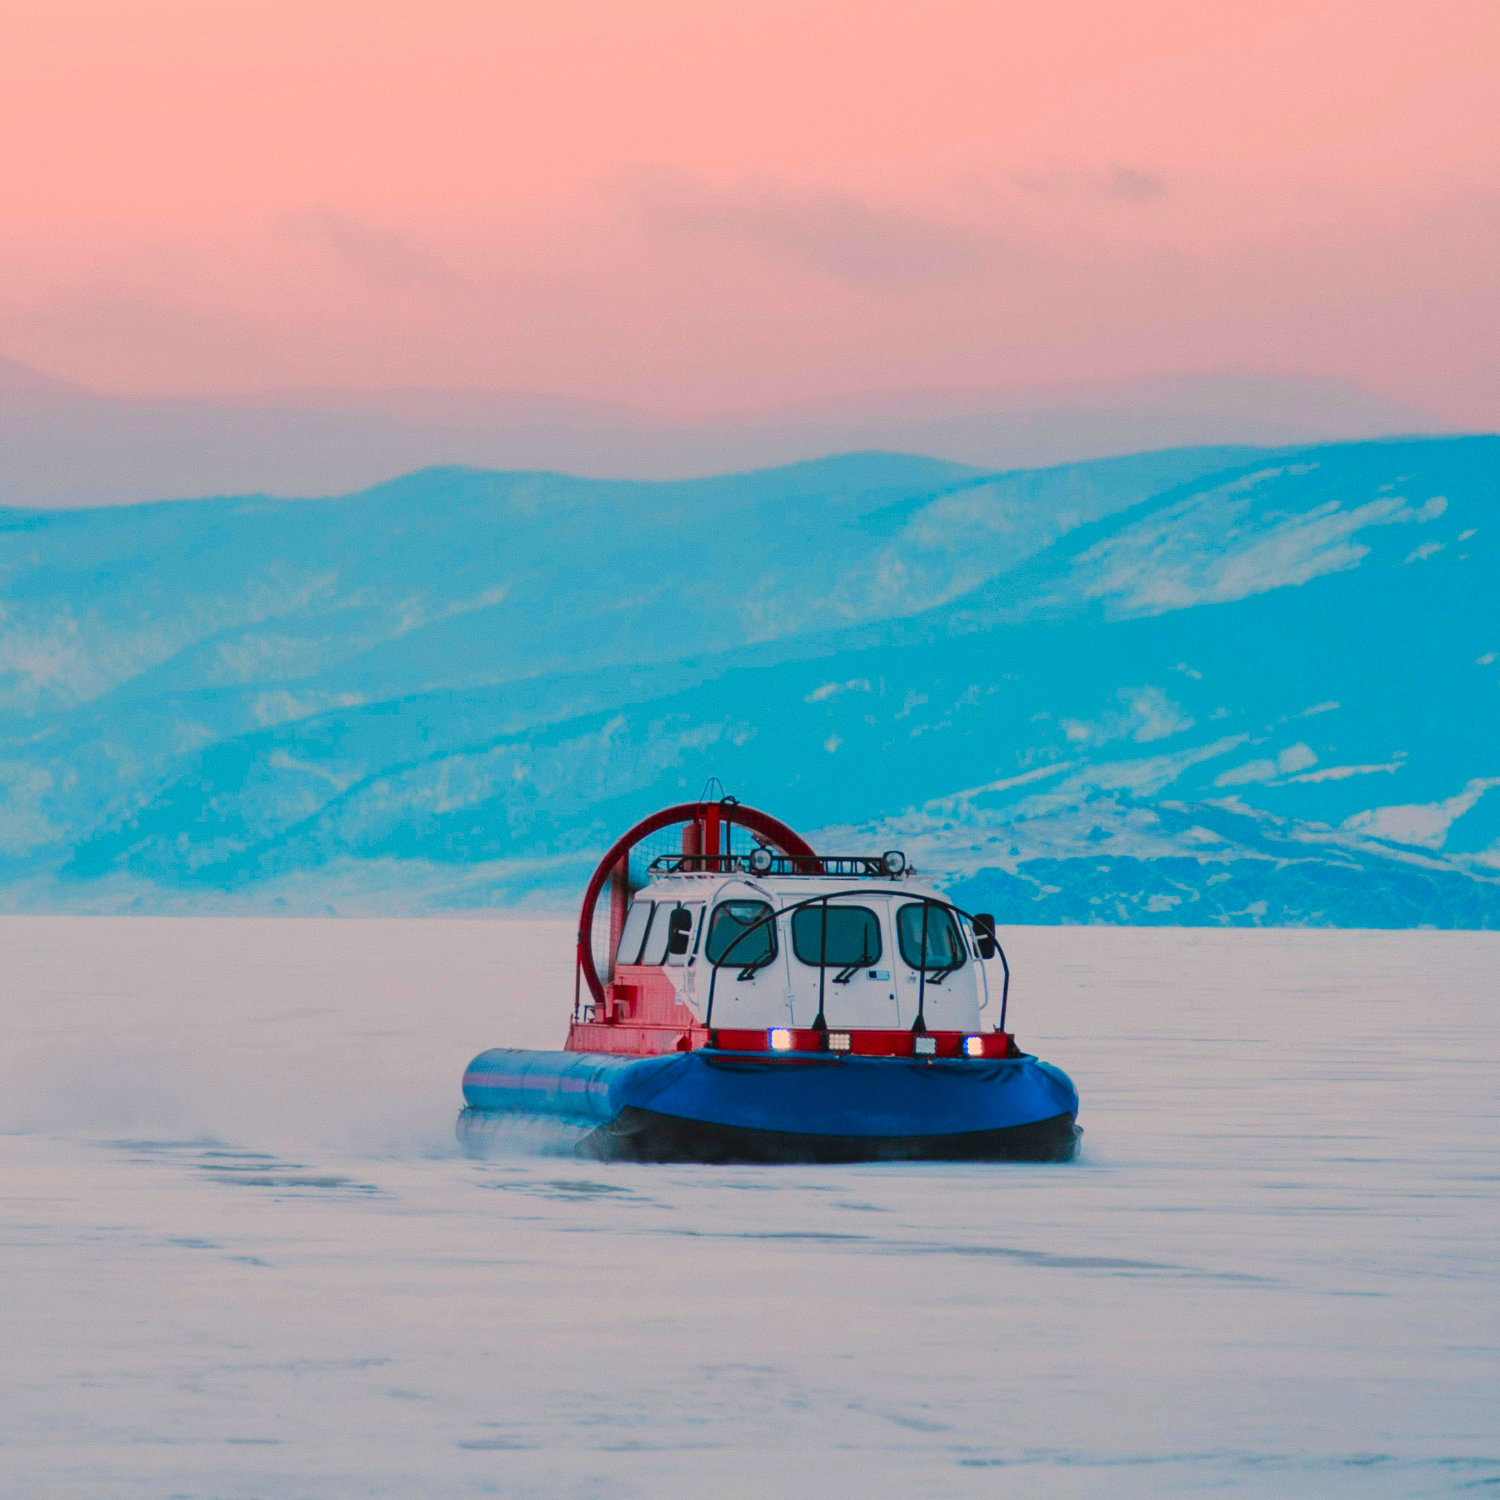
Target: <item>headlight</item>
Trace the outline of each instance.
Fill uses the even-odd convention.
[[[768,1039],[770,1049],[774,1051],[791,1051],[794,1047],[794,1040],[792,1030],[784,1028],[774,1028],[769,1031]]]
[[[828,1050],[836,1052],[850,1052],[852,1038],[849,1033],[834,1031],[827,1034]]]
[[[936,1039],[928,1035],[917,1035],[914,1041],[914,1055],[919,1056],[934,1056],[936,1051]]]
[[[982,1058],[985,1054],[984,1038],[980,1036],[969,1036],[964,1039],[963,1048],[965,1055],[974,1058]]]

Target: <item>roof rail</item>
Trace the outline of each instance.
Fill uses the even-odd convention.
[[[880,855],[783,855],[761,847],[744,854],[666,854],[653,859],[647,870],[652,874],[733,874],[884,879],[893,879],[910,872],[903,854],[896,850]]]

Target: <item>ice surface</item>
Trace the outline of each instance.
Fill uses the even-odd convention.
[[[0,1494],[54,1497],[643,1496],[1418,1496],[1484,1492],[1500,1483],[1500,1109],[1495,934],[1021,929],[1010,935],[1021,1039],[1070,1071],[1083,1096],[1084,1157],[1074,1166],[946,1165],[712,1169],[585,1164],[520,1139],[512,1156],[478,1164],[458,1157],[450,1136],[463,1064],[488,1044],[557,1045],[571,991],[564,923],[3,918],[6,1036],[0,1071]]]

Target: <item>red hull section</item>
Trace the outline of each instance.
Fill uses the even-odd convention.
[[[689,1008],[678,1003],[672,982],[661,968],[620,965],[605,991],[603,1002],[584,1006],[581,1018],[571,1023],[565,1050],[643,1056],[691,1050],[708,1044],[709,1034]]]

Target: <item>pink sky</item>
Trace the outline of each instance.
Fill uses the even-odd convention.
[[[0,0],[0,354],[110,391],[218,394],[278,387],[471,387],[556,392],[694,417],[874,391],[980,389],[1236,370],[1341,377],[1467,426],[1500,426],[1500,4],[1486,0],[1110,0],[726,3],[677,0]]]

